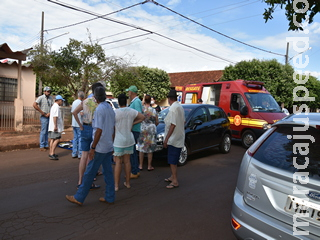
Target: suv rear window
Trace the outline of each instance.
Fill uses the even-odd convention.
[[[296,172],[309,172],[309,177],[320,179],[320,131],[310,126],[307,131],[293,131],[293,127],[300,127],[302,126],[288,125],[278,125],[275,130],[262,144],[254,154],[253,157],[259,161],[264,163],[293,173]],[[294,162],[302,166],[306,163],[306,157],[309,157],[309,163],[305,169],[298,169],[294,166]],[[298,143],[304,143],[303,147],[297,149]],[[303,151],[307,151],[302,156]],[[294,156],[297,159],[294,161]],[[289,134],[291,137],[287,137]]]

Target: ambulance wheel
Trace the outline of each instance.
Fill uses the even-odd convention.
[[[185,144],[181,151],[179,160],[178,161],[178,165],[181,166],[185,165],[187,160],[188,154],[188,150],[186,146]]]
[[[225,134],[219,146],[219,149],[221,153],[225,153],[224,154],[229,152],[231,147],[231,136],[229,134]]]
[[[256,138],[255,134],[250,130],[246,130],[242,135],[242,145],[244,148],[248,148],[255,142]]]

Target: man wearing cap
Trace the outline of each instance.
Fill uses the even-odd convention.
[[[128,93],[129,98],[131,101],[129,105],[129,107],[134,109],[143,114],[142,109],[142,103],[137,94],[138,90],[136,86],[132,85],[127,89],[126,90]],[[134,148],[134,152],[130,155],[131,169],[131,173],[130,178],[138,178],[140,175],[140,170],[138,166],[139,165],[138,158],[138,154],[135,146]],[[137,124],[133,125],[132,130],[133,135],[134,135],[135,142],[136,144],[140,134],[141,122]]]
[[[59,160],[57,155],[55,154],[55,150],[60,140],[62,131],[63,131],[64,127],[64,125],[62,115],[60,108],[61,104],[62,105],[65,100],[61,95],[57,95],[55,99],[55,103],[52,106],[50,112],[49,126],[48,130],[49,130],[48,134],[50,146],[49,159],[52,160]]]
[[[184,110],[180,103],[177,100],[177,94],[176,90],[170,90],[168,96],[168,102],[170,106],[169,111],[164,121],[165,123],[165,139],[163,144],[164,148],[168,148],[168,162],[170,165],[171,172],[171,176],[165,179],[165,181],[170,183],[165,188],[170,189],[177,188],[179,185],[177,175],[177,166],[180,156],[181,151],[184,146],[185,138],[185,131],[184,127],[185,121]]]
[[[40,139],[40,151],[47,151],[45,150],[49,148],[48,140],[48,128],[49,122],[50,110],[53,104],[53,98],[49,95],[51,95],[51,88],[47,86],[43,88],[44,94],[38,97],[34,103],[33,102],[33,107],[41,114],[40,119],[41,124]]]

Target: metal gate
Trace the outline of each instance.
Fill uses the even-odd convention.
[[[0,131],[14,131],[14,125],[15,111],[15,107],[13,102],[0,102]]]

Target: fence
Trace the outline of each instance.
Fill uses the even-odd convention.
[[[26,125],[40,125],[40,113],[32,107],[28,107],[24,106],[23,109],[23,124]],[[64,126],[67,127],[71,126],[72,117],[71,112],[71,108],[69,107],[61,107],[62,116],[64,120]]]
[[[15,112],[15,108],[13,102],[1,102],[0,107],[0,131],[10,131],[14,130],[14,124]]]
[[[40,125],[40,113],[32,107],[23,106],[23,125]]]

